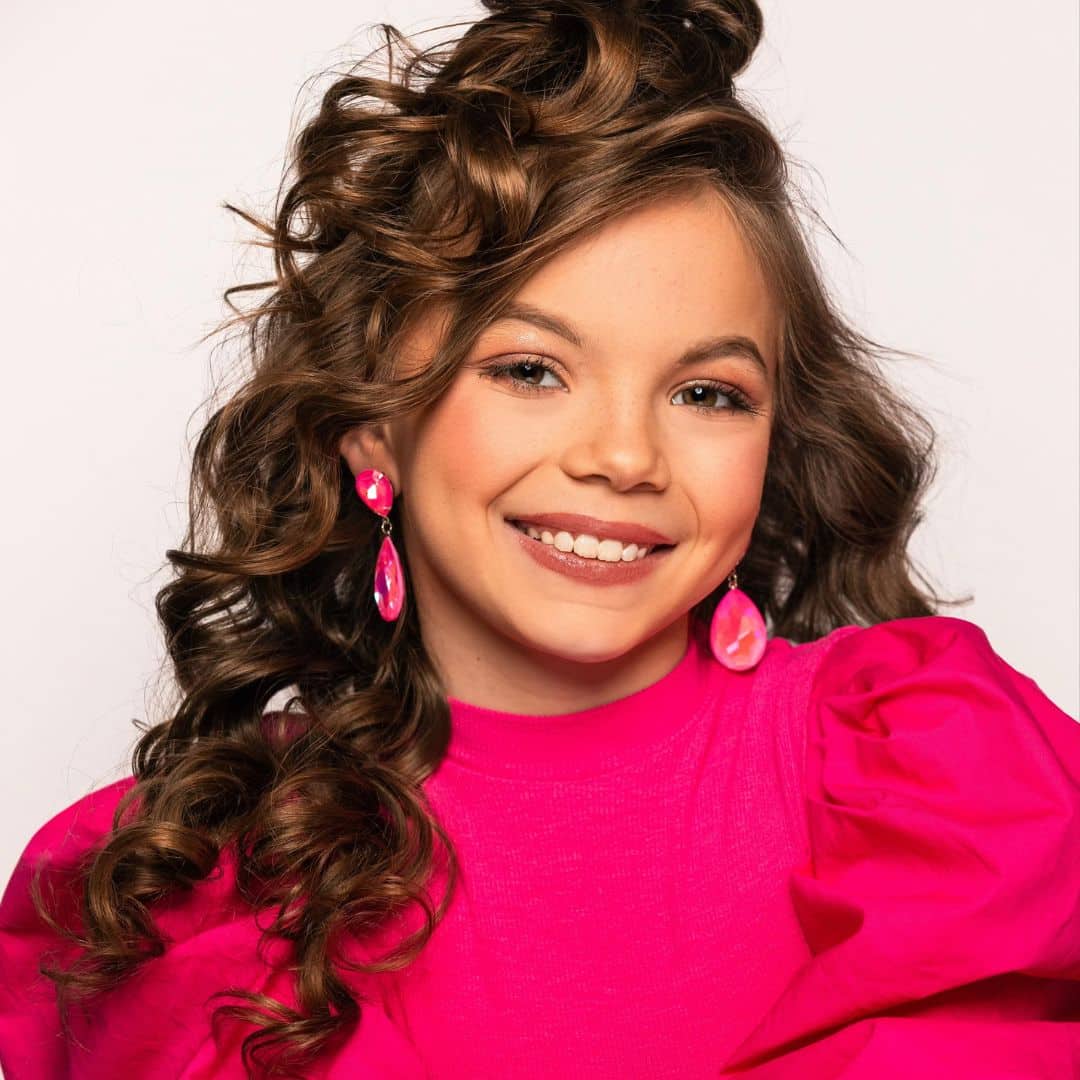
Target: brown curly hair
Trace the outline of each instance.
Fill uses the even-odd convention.
[[[166,719],[142,729],[131,758],[135,783],[117,808],[110,833],[81,876],[81,926],[54,920],[34,879],[34,902],[51,926],[81,946],[70,969],[48,968],[62,1003],[102,992],[166,947],[151,917],[154,901],[207,877],[226,848],[235,853],[238,891],[254,910],[278,910],[267,932],[294,945],[299,1013],[263,996],[229,988],[246,1003],[216,1010],[256,1025],[242,1045],[247,1074],[291,1075],[354,1028],[361,1008],[336,970],[340,934],[367,935],[408,904],[421,906],[424,926],[362,971],[399,969],[415,959],[447,909],[457,872],[449,839],[430,813],[421,784],[437,767],[449,739],[449,707],[408,600],[398,621],[384,624],[370,599],[379,520],[361,505],[338,447],[345,432],[432,402],[446,389],[473,343],[538,268],[583,236],[645,201],[711,185],[729,205],[779,301],[782,320],[774,422],[762,503],[739,578],[776,635],[807,642],[841,625],[932,614],[942,602],[908,560],[907,547],[934,471],[932,428],[888,383],[879,366],[887,351],[846,323],[826,293],[784,151],[763,119],[732,85],[762,38],[763,16],[754,0],[483,0],[488,14],[449,46],[419,49],[390,24],[382,24],[390,77],[361,73],[380,49],[334,80],[297,138],[271,221],[224,204],[259,230],[274,259],[274,278],[228,289],[225,296],[251,363],[242,383],[211,414],[194,447],[189,523],[181,549],[165,553],[176,573],[155,600],[179,694]],[[434,302],[453,310],[445,344],[425,371],[395,379],[395,356],[418,318]],[[449,853],[449,889],[437,904],[427,888],[438,844]],[[241,312],[230,299],[243,290],[270,291],[258,305]],[[708,623],[720,592],[697,604],[691,616]],[[283,712],[267,711],[272,696],[289,693]],[[394,501],[393,518],[408,513],[407,498]]]

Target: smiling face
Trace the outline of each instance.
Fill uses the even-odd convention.
[[[775,376],[777,314],[762,274],[719,196],[708,188],[699,195],[662,199],[615,220],[544,265],[514,297],[518,316],[497,320],[481,335],[446,393],[419,417],[413,413],[376,432],[355,428],[340,445],[352,472],[379,467],[400,493],[410,601],[417,604],[424,641],[452,696],[510,711],[567,711],[634,691],[665,674],[683,654],[690,608],[723,582],[747,549],[759,507],[768,453]],[[674,545],[633,563],[621,551],[618,566],[649,569],[614,583],[573,576],[546,564],[532,540],[509,524],[541,514],[576,514],[652,528]],[[404,371],[434,355],[446,324],[432,314],[410,337]],[[615,564],[590,564],[599,573]]]

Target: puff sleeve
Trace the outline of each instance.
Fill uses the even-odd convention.
[[[754,1029],[723,1063],[722,1075],[757,1080],[890,1080],[905,1077],[993,1080],[1080,1077],[1080,725],[1048,699],[1035,682],[998,657],[981,628],[961,618],[930,616],[837,630],[811,685],[806,735],[805,794],[810,861],[791,875],[791,896],[810,955]]]
[[[157,1080],[243,1080],[246,1076],[240,1056],[240,1041],[255,1028],[229,1021],[212,1030],[212,1009],[239,999],[209,999],[212,993],[232,986],[267,994],[295,1008],[296,1000],[285,941],[260,942],[261,931],[253,915],[236,896],[234,867],[227,857],[188,893],[168,898],[152,912],[169,945],[164,953],[143,963],[132,976],[90,1002],[86,1010],[74,1006],[69,1013],[70,1032],[62,1031],[53,983],[38,972],[44,952],[55,948],[65,968],[74,955],[36,916],[28,889],[32,869],[41,861],[48,863],[45,876],[62,891],[78,862],[109,831],[116,802],[134,781],[131,776],[85,796],[43,825],[26,845],[0,901],[0,1073],[8,1080],[113,1080],[123,1077]],[[378,1005],[362,1001],[359,1026],[330,1059],[309,1070],[310,1077],[413,1080],[427,1075],[414,1047]]]

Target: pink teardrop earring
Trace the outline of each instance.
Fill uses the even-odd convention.
[[[766,650],[767,632],[764,620],[760,611],[749,596],[737,587],[736,571],[734,569],[727,579],[728,590],[716,608],[711,623],[709,640],[712,653],[719,662],[731,670],[742,671],[753,668],[760,660]]]
[[[385,621],[395,621],[400,613],[405,594],[405,576],[399,556],[390,534],[392,527],[389,515],[393,502],[393,488],[387,476],[377,469],[369,468],[357,474],[355,480],[356,491],[362,501],[371,509],[382,517],[381,528],[383,539],[377,558],[374,580],[374,598],[380,614]]]

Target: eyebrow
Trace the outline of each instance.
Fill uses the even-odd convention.
[[[752,361],[768,377],[769,371],[761,352],[754,340],[742,335],[723,335],[705,339],[687,348],[675,363],[679,367],[721,357],[736,356]],[[580,349],[585,345],[582,335],[566,321],[550,312],[520,301],[513,301],[492,324],[509,319],[523,321],[556,334]]]

